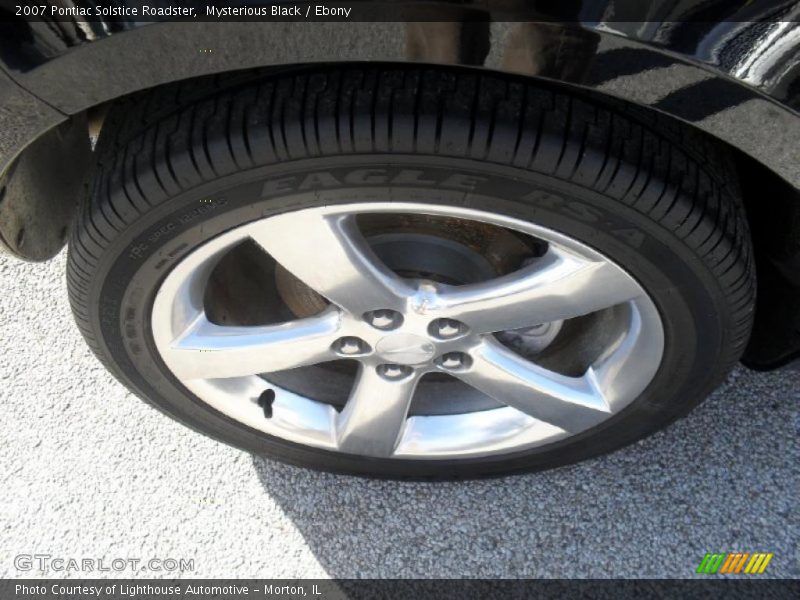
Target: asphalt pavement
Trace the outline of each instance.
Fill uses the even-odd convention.
[[[739,367],[709,400],[685,419],[646,440],[602,458],[545,473],[476,482],[433,484],[375,481],[316,473],[254,457],[213,441],[176,424],[136,398],[106,372],[85,345],[73,323],[67,302],[63,254],[47,264],[25,264],[0,256],[0,577],[44,576],[351,577],[691,577],[705,552],[773,552],[767,574],[774,577],[800,577],[798,500],[800,372],[755,373]],[[114,559],[184,559],[186,571],[126,570],[106,572],[43,571],[15,557],[45,553],[54,558],[91,559],[108,567]]]

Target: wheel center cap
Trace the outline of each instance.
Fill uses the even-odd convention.
[[[417,365],[429,362],[435,355],[435,346],[431,341],[421,336],[410,334],[398,333],[381,338],[376,345],[376,351],[380,357],[389,362],[406,365]]]

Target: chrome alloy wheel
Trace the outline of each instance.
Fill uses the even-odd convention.
[[[653,379],[663,356],[664,334],[658,310],[634,277],[595,250],[558,232],[497,214],[454,207],[392,202],[350,204],[298,210],[242,225],[204,244],[185,258],[168,275],[157,292],[152,311],[152,332],[160,357],[176,378],[202,401],[246,426],[297,443],[351,454],[386,458],[427,459],[473,457],[513,452],[557,441],[598,425],[634,401]],[[357,226],[358,214],[431,215],[496,226],[544,242],[544,252],[509,273],[462,285],[399,275],[382,261]],[[266,325],[226,325],[210,320],[204,303],[210,275],[224,255],[248,239],[254,241],[283,268],[330,303],[314,315]],[[508,333],[550,331],[545,346],[558,343],[562,324],[599,313],[610,314],[591,341],[583,334],[566,352],[579,355],[592,346],[589,362],[578,371],[560,370],[510,347]],[[342,360],[357,361],[358,368],[343,407],[282,384],[279,373]],[[435,378],[460,381],[459,393],[466,389],[485,401],[459,404],[445,412],[413,410],[415,394],[426,380]]]

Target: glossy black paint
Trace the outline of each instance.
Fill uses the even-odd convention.
[[[496,2],[437,2],[447,16],[474,19],[468,24],[441,22],[418,23],[264,22],[181,22],[135,23],[124,19],[100,21],[26,21],[6,15],[0,22],[0,65],[17,83],[63,113],[71,114],[131,92],[171,81],[239,69],[309,63],[355,61],[418,62],[472,66],[545,78],[589,88],[653,108],[687,121],[751,155],[799,188],[800,182],[795,141],[800,135],[800,25],[794,21],[800,13],[796,2],[755,2],[738,9],[729,0],[637,2],[618,0],[554,3],[556,14],[579,14],[582,22],[475,22],[476,18],[521,18],[530,13],[531,2],[500,0]],[[618,22],[626,14],[643,17],[638,23]],[[617,14],[614,21],[602,21],[609,14]],[[53,124],[42,121],[42,129]]]
[[[800,186],[800,24],[800,2],[777,0],[739,3],[728,0],[571,0],[550,3],[515,0],[456,0],[426,3],[428,22],[135,22],[127,19],[27,21],[11,16],[5,7],[0,18],[0,174],[27,145],[71,115],[142,89],[182,79],[246,69],[288,67],[310,63],[375,61],[438,64],[495,70],[577,86],[661,112],[684,121],[733,146],[780,178],[767,201],[778,206],[781,222],[796,219]],[[779,258],[773,255],[774,242],[756,241],[760,269],[769,288],[760,293],[773,304],[759,304],[763,325],[754,339],[761,347],[751,351],[753,365],[771,366],[800,351],[800,323],[769,323],[772,306],[787,299],[800,285],[800,271],[784,265],[800,265],[800,231],[791,227],[781,233]],[[769,238],[774,226],[755,185],[749,208],[760,223],[758,235]],[[783,324],[788,328],[776,347],[774,331]],[[783,309],[784,313],[800,322],[800,310]],[[117,4],[136,4],[136,0],[120,0]]]

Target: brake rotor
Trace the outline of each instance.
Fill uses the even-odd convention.
[[[545,254],[546,244],[495,225],[455,218],[429,215],[406,214],[402,215],[367,214],[358,216],[359,229],[373,250],[386,265],[402,277],[412,279],[425,279],[450,285],[461,285],[483,281],[509,273],[519,268],[524,261]],[[300,318],[313,316],[326,308],[327,301],[277,263],[275,273],[276,286],[280,297],[293,314]]]

